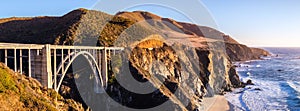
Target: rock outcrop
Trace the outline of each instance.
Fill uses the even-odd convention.
[[[256,48],[250,48],[245,45],[239,44],[233,44],[227,43],[226,46],[226,51],[228,55],[232,61],[244,61],[249,60],[260,59],[261,56],[269,56],[270,54],[270,53],[262,49]]]
[[[210,51],[205,49],[186,46],[178,44],[173,44],[172,47],[161,41],[149,39],[138,44],[130,51],[129,58],[129,63],[124,63],[122,66],[129,64],[130,70],[122,68],[122,70],[115,74],[121,76],[122,80],[126,81],[127,71],[138,81],[143,82],[150,82],[158,89],[153,93],[147,94],[145,95],[132,93],[122,88],[122,83],[117,82],[110,86],[109,92],[119,94],[120,98],[132,98],[130,99],[124,99],[121,104],[135,108],[150,108],[159,105],[168,100],[172,101],[168,108],[175,108],[174,110],[178,108],[184,110],[195,110],[201,107],[201,102],[204,96],[213,96],[216,94],[223,94],[224,91],[229,91],[233,88],[243,86],[233,66],[232,68],[229,57],[224,52]],[[130,84],[131,82],[129,78],[127,82],[122,82],[132,87],[138,88],[139,87],[146,87],[134,84]]]

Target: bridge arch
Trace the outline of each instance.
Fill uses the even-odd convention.
[[[91,52],[86,51],[75,52],[77,51],[73,52],[62,60],[58,68],[54,70],[56,70],[55,76],[56,75],[58,75],[60,71],[62,73],[61,77],[58,79],[57,77],[55,78],[58,82],[58,84],[54,84],[54,81],[53,84],[57,86],[53,87],[56,89],[54,90],[58,92],[62,84],[64,78],[69,68],[77,57],[82,55],[88,62],[89,64],[89,66],[93,71],[96,81],[96,82],[98,85],[100,84],[102,88],[104,86],[103,79],[101,73],[101,71],[94,56],[90,53]],[[64,65],[67,61],[67,64],[64,68]],[[100,87],[99,88],[100,90]]]

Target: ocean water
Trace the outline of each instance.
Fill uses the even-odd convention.
[[[265,57],[261,60],[257,60],[234,63],[238,66],[237,70],[240,76],[241,80],[245,82],[250,79],[252,80],[255,85],[250,85],[245,88],[236,89],[232,92],[226,94],[225,96],[230,103],[234,106],[233,110],[260,111],[300,111],[300,48],[264,48],[272,53],[273,55],[269,57]]]

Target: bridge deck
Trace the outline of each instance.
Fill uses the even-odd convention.
[[[45,45],[35,44],[26,44],[10,43],[0,43],[0,49],[41,49],[45,47]],[[100,49],[113,50],[122,50],[125,48],[121,47],[106,47],[90,46],[74,46],[58,45],[50,45],[50,48],[53,49],[97,49],[102,50]]]

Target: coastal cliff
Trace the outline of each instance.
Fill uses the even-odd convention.
[[[201,107],[203,97],[221,94],[234,88],[243,86],[231,62],[254,59],[258,59],[262,56],[266,56],[270,54],[262,49],[250,48],[241,44],[229,36],[223,33],[211,28],[188,23],[178,22],[168,18],[163,18],[148,12],[143,12],[139,11],[133,12],[121,12],[114,16],[102,12],[83,9],[77,9],[61,17],[51,17],[21,18],[14,18],[0,19],[0,42],[35,44],[81,45],[104,46],[131,46],[128,54],[129,62],[121,62],[120,69],[115,69],[114,62],[110,65],[110,81],[107,91],[114,100],[123,105],[134,108],[150,108],[170,100],[171,105],[167,108],[186,110],[195,110]],[[145,95],[133,93],[124,88],[116,81],[115,76],[122,76],[123,70],[128,70],[137,81],[148,81],[158,89],[155,92]],[[128,64],[129,69],[121,67]],[[214,50],[216,47],[225,50]],[[162,80],[163,85],[159,85]],[[73,87],[71,86],[62,86],[65,87]],[[157,28],[160,30],[152,30]],[[186,43],[181,41],[187,41]]]
[[[233,87],[241,87],[242,84],[235,70],[232,66],[228,56],[221,52],[217,52],[176,44],[172,46],[168,46],[167,44],[160,41],[150,39],[140,43],[131,52],[129,59],[130,74],[138,81],[143,82],[148,81],[158,88],[154,93],[146,94],[138,94],[129,92],[121,87],[120,83],[114,83],[110,86],[109,91],[114,94],[119,94],[119,98],[132,98],[120,100],[122,104],[134,108],[150,108],[159,105],[168,100],[173,101],[168,106],[166,110],[174,110],[178,109],[185,110],[195,110],[201,108],[201,102],[204,97],[211,97],[217,94],[222,94],[226,91],[230,91]],[[128,71],[124,70],[120,70],[116,75],[120,75],[123,80],[127,78],[121,75]],[[132,87],[144,87],[134,84],[133,86],[129,80],[128,80],[126,85],[132,85]],[[196,55],[191,59],[190,55]],[[175,50],[173,49],[183,49],[181,50]],[[162,82],[163,86],[159,86]]]

